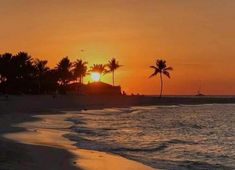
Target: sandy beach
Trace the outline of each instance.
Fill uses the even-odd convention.
[[[68,96],[57,97],[56,100],[50,96],[28,96],[24,97],[20,96],[10,96],[7,100],[3,99],[0,102],[0,131],[1,135],[0,140],[0,147],[1,151],[0,156],[0,169],[8,170],[19,169],[33,170],[46,169],[51,170],[55,169],[68,170],[78,169],[91,170],[149,170],[154,169],[135,161],[129,160],[120,156],[108,153],[98,151],[82,149],[75,146],[73,141],[71,141],[64,137],[68,132],[72,133],[69,128],[72,124],[64,119],[71,115],[59,112],[65,110],[77,110],[97,108],[97,109],[114,106],[119,107],[125,107],[133,105],[169,104],[187,104],[210,103],[234,103],[234,98],[198,98],[194,99],[188,98],[167,98],[159,100],[159,98],[135,97],[127,97],[125,98],[121,96],[116,98],[103,97],[101,101],[96,98],[88,98],[90,97],[79,98]]]
[[[1,130],[2,134],[0,140],[0,147],[2,151],[0,155],[0,163],[1,161],[0,169],[46,169],[51,170],[55,169],[68,170],[76,169],[91,170],[133,170],[150,170],[154,169],[140,163],[115,155],[97,151],[91,150],[80,149],[73,145],[75,143],[62,136],[64,136],[68,132],[72,122],[64,121],[68,115],[59,113],[51,115],[47,115],[44,111],[44,115],[38,116],[38,115],[31,117],[30,114],[19,114],[1,115],[1,123],[2,127]]]

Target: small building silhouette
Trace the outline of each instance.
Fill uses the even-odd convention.
[[[121,95],[121,87],[119,86],[113,86],[109,84],[100,81],[98,82],[93,82],[91,83],[78,85],[77,83],[70,84],[70,92],[76,93],[80,95]]]

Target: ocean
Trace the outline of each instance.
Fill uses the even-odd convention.
[[[80,148],[96,150],[117,154],[130,159],[138,161],[157,169],[181,170],[192,169],[221,169],[225,170],[235,169],[235,104],[206,104],[202,105],[183,105],[161,106],[152,106],[121,108],[115,108],[99,110],[74,111],[70,113],[77,113],[67,119],[75,124],[71,127],[72,133],[65,136],[76,142],[76,145]]]

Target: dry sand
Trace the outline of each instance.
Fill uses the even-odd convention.
[[[97,170],[152,170],[154,169],[140,163],[115,155],[97,151],[80,149],[75,146],[73,142],[62,136],[68,133],[68,128],[72,125],[71,122],[64,121],[69,114],[63,114],[59,115],[51,115],[35,116],[41,119],[37,121],[22,123],[14,126],[26,128],[28,130],[21,132],[4,134],[3,137],[20,143],[39,146],[43,146],[60,149],[69,152],[74,157],[62,161],[66,162],[70,162],[72,164],[57,162],[61,157],[65,157],[66,152],[62,152],[58,154],[51,155],[50,150],[44,150],[44,153],[39,155],[38,159],[42,159],[43,157],[47,158],[49,155],[55,157],[54,159],[49,158],[48,160],[43,158],[44,162],[42,163],[47,165],[44,170],[48,169],[49,170],[55,169],[59,163],[62,166],[58,169],[64,170],[71,169]]]

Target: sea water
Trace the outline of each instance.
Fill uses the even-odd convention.
[[[157,106],[134,107],[126,108],[116,108],[100,110],[91,110],[75,112],[68,120],[75,123],[71,128],[74,133],[67,135],[71,140],[76,141],[77,146],[81,148],[103,151],[118,154],[127,158],[135,160],[143,163],[157,169],[229,169],[235,169],[235,104],[207,104],[203,105],[189,105]]]

